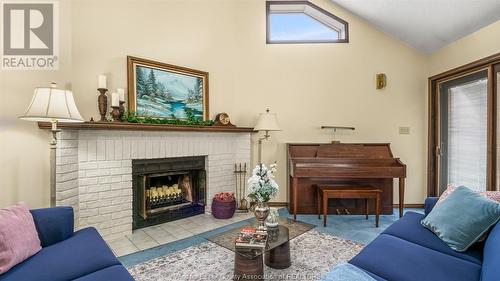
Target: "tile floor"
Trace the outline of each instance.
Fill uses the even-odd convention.
[[[382,215],[380,218],[380,227],[376,228],[374,224],[374,217],[371,215],[367,221],[364,216],[358,216],[354,215],[348,216],[328,216],[328,227],[323,227],[322,220],[318,220],[317,215],[297,215],[298,220],[314,224],[317,226],[315,230],[347,239],[356,241],[363,244],[369,243],[392,223],[399,219],[398,212],[395,208],[393,215]],[[253,214],[249,213],[246,220],[238,215],[232,218],[233,221],[238,221],[232,223],[228,220],[226,221],[227,225],[219,227],[182,239],[178,240],[174,243],[163,244],[157,247],[142,251],[134,250],[133,254],[121,255],[119,259],[126,267],[128,267],[187,248],[191,246],[206,242],[209,237],[216,235],[233,228],[245,225],[253,221]],[[284,207],[279,212],[281,216],[292,217]],[[423,209],[405,209],[405,211],[423,212]],[[222,222],[212,218],[208,215],[203,215],[211,220]]]
[[[210,214],[204,214],[166,223],[145,228],[134,230],[131,235],[110,241],[107,241],[115,254],[118,257],[134,253],[193,236],[205,232],[209,231],[253,217],[253,213],[236,213],[231,219],[216,219]]]

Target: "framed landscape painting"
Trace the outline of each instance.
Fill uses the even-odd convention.
[[[192,118],[207,120],[209,116],[208,103],[208,73],[196,70],[148,60],[129,56],[128,59],[128,83],[129,111],[134,112],[139,116],[186,120]]]

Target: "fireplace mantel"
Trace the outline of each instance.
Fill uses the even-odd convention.
[[[118,122],[85,122],[81,123],[58,123],[58,129],[75,130],[117,130],[140,131],[182,131],[205,132],[214,132],[249,133],[254,132],[254,128],[244,127],[234,127],[212,126],[185,126],[162,124],[146,124],[140,123]],[[51,124],[48,122],[38,122],[39,129],[51,129]]]

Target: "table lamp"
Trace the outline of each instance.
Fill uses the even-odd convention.
[[[261,164],[262,162],[262,141],[270,138],[269,132],[272,131],[281,131],[277,121],[276,114],[272,113],[271,114],[269,109],[267,109],[265,113],[261,113],[258,120],[256,125],[253,130],[260,131],[264,131],[265,133],[263,137],[259,138],[258,143],[258,163]]]
[[[55,188],[55,181],[56,167],[55,169],[56,155],[55,151],[57,143],[57,137],[56,133],[58,132],[57,126],[58,122],[83,122],[83,119],[77,109],[72,92],[67,90],[56,89],[56,83],[51,83],[51,86],[46,88],[40,87],[35,89],[33,97],[24,115],[19,117],[22,120],[34,121],[51,122],[52,139],[50,143],[51,174],[50,179],[50,202],[51,206],[55,206],[56,199]]]

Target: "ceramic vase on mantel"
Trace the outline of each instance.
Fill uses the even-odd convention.
[[[270,209],[267,203],[268,202],[258,202],[255,207],[254,214],[256,218],[257,222],[257,230],[267,230],[267,228],[265,224],[265,221],[269,214]]]

